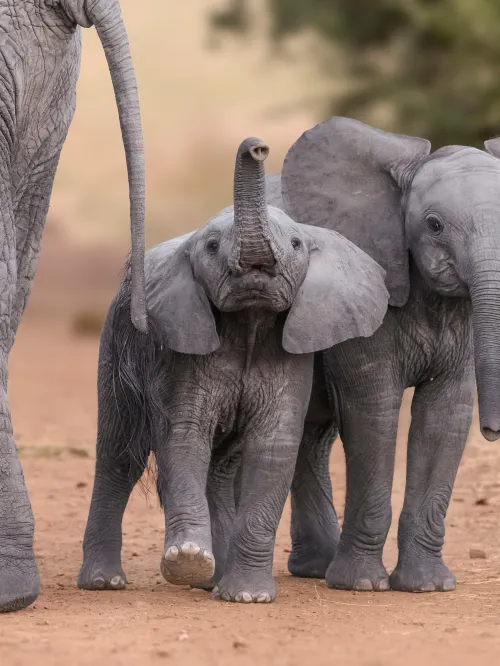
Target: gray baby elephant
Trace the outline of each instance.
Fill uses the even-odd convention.
[[[389,302],[382,270],[374,260],[336,232],[295,224],[283,211],[267,205],[263,163],[269,150],[259,139],[251,138],[242,143],[237,153],[234,186],[234,205],[222,211],[201,230],[160,245],[147,254],[146,271],[149,335],[140,334],[130,322],[130,280],[127,275],[110,309],[101,339],[98,386],[99,408],[96,473],[90,513],[83,546],[84,560],[77,584],[86,589],[123,589],[126,577],[121,566],[122,518],[131,490],[144,471],[151,451],[157,462],[157,488],[165,514],[166,539],[161,571],[170,583],[215,587],[214,596],[232,602],[270,602],[275,596],[272,568],[275,534],[292,479],[311,391],[314,352],[356,336],[370,336],[382,322]]]

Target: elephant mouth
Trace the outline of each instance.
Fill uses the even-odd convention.
[[[221,299],[221,305],[220,309],[225,311],[259,307],[279,312],[290,308],[291,300],[288,295],[287,284],[282,276],[271,276],[260,271],[252,271],[243,275],[230,277],[224,284],[224,294]]]

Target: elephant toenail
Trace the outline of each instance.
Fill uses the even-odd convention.
[[[198,545],[192,542],[185,542],[181,547],[181,552],[185,555],[191,556],[190,557],[190,558],[200,553],[201,549]]]
[[[359,580],[355,582],[354,587],[353,585],[354,590],[361,591],[373,591],[374,587],[372,583],[373,582],[368,579],[359,579]]]
[[[225,601],[230,601],[231,599],[229,592],[224,590],[224,591],[221,592],[221,598]]]
[[[265,592],[262,592],[257,596],[256,601],[258,603],[269,603],[271,602],[271,598],[270,594]]]
[[[114,576],[110,581],[111,586],[115,587],[119,587],[124,585],[124,581],[122,577],[118,575],[116,576]]]
[[[456,581],[453,579],[446,579],[443,583],[443,591],[452,591],[456,589]]]
[[[429,583],[427,583],[421,586],[418,591],[425,592],[434,592],[436,589],[435,584],[431,582]]]
[[[379,591],[388,591],[390,588],[390,584],[388,579],[383,579],[376,585],[375,589]]]
[[[105,582],[104,578],[99,576],[93,579],[93,585],[95,589],[104,589],[105,587]]]
[[[176,561],[178,557],[179,553],[179,549],[175,546],[171,546],[167,551],[165,555],[165,558],[170,561]]]

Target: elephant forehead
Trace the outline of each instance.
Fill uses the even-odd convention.
[[[482,151],[471,148],[465,148],[447,152],[438,151],[433,159],[428,160],[417,172],[413,180],[410,192],[409,201],[410,207],[417,206],[432,206],[447,207],[464,206],[464,202],[475,203],[479,201],[486,201],[491,197],[498,201],[500,194],[500,160],[493,157]]]
[[[476,174],[480,176],[489,173],[500,177],[500,161],[496,158],[483,151],[473,148],[467,147],[449,146],[438,151],[429,157],[417,171],[412,183],[412,189],[426,189],[437,186],[444,182],[466,179]]]

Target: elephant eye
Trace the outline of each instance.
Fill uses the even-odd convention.
[[[206,247],[207,251],[212,254],[214,254],[218,251],[219,247],[219,242],[217,239],[213,238],[207,242]]]
[[[437,216],[433,215],[429,215],[426,219],[427,225],[431,232],[436,235],[440,234],[443,230],[443,224]]]
[[[302,243],[300,239],[296,237],[293,237],[291,241],[292,247],[296,250],[300,249],[302,245]]]

